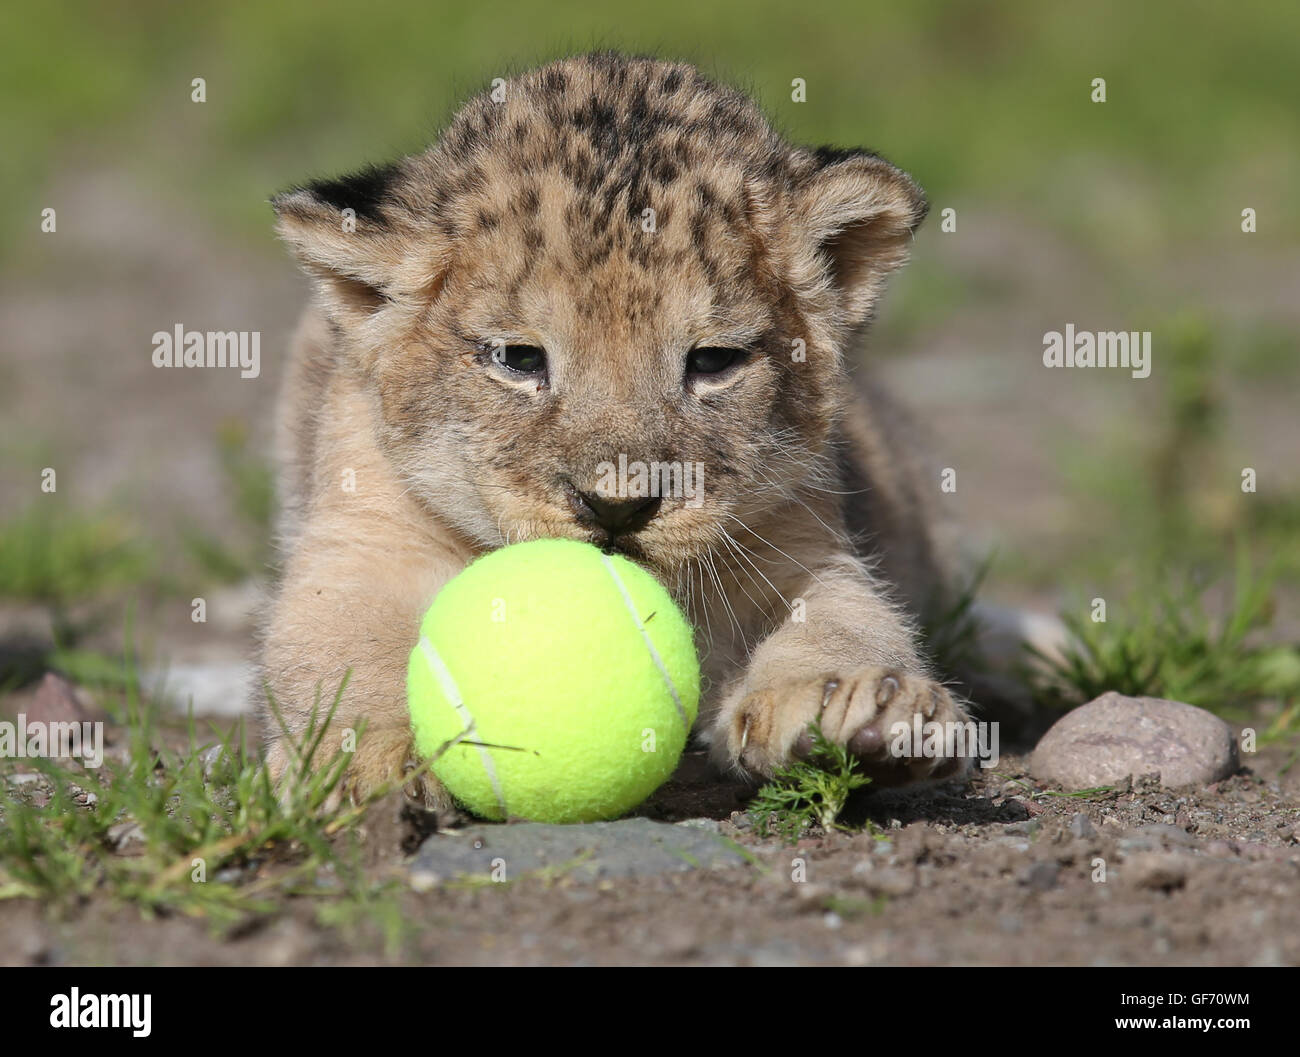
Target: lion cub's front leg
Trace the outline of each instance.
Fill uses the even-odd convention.
[[[413,751],[405,688],[407,662],[423,611],[444,579],[431,574],[427,554],[417,557],[405,548],[377,549],[352,540],[316,541],[295,556],[271,608],[263,651],[263,676],[280,715],[264,710],[267,762],[273,778],[282,781],[304,765],[299,752],[309,729],[324,723],[337,696],[337,708],[307,769],[315,771],[329,764],[339,751],[350,752],[343,788],[357,802],[400,780]],[[441,808],[449,804],[437,782],[430,776],[417,784],[427,806]]]
[[[343,785],[357,801],[402,778],[413,748],[406,698],[406,668],[423,613],[438,591],[473,558],[467,544],[420,509],[374,443],[367,402],[340,380],[326,398],[316,445],[318,459],[300,525],[295,527],[283,576],[266,615],[261,655],[263,681],[281,716],[274,716],[267,700],[261,701],[268,767],[276,781],[304,765],[296,749],[313,723],[323,721],[345,678],[349,677],[330,725],[308,767],[314,770],[326,765],[339,752],[353,749]],[[451,801],[431,774],[418,782],[427,806],[445,808]]]
[[[896,785],[924,779],[952,777],[966,770],[968,759],[893,755],[891,732],[897,722],[912,726],[917,715],[923,723],[964,723],[968,720],[962,705],[932,677],[917,652],[907,619],[880,596],[864,569],[853,558],[843,557],[823,566],[801,594],[804,620],[788,620],[756,647],[746,671],[727,689],[713,727],[712,752],[717,765],[764,778],[791,759],[806,755],[811,747],[810,724],[817,723],[828,740],[847,746],[876,784]]]

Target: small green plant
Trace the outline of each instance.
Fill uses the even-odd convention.
[[[1196,705],[1226,716],[1244,716],[1257,701],[1278,700],[1285,704],[1300,701],[1300,651],[1293,645],[1263,643],[1260,634],[1272,625],[1274,574],[1255,575],[1245,550],[1240,550],[1230,603],[1224,616],[1213,617],[1207,599],[1212,584],[1182,588],[1158,587],[1109,608],[1107,621],[1097,622],[1076,613],[1063,615],[1074,640],[1059,658],[1035,653],[1039,668],[1031,674],[1039,699],[1058,708],[1074,707],[1112,689],[1126,695],[1163,697]]]
[[[923,622],[921,638],[938,670],[944,673],[970,675],[979,669],[981,663],[978,645],[980,625],[974,609],[978,593],[994,561],[994,555],[990,554],[978,567],[965,585],[939,609],[933,607]]]
[[[1114,792],[1116,787],[1112,786],[1100,786],[1071,791],[1055,790],[1041,790],[1033,795],[1044,798],[1089,799],[1104,799]]]
[[[842,828],[837,821],[853,791],[868,784],[871,778],[861,773],[846,747],[829,742],[815,723],[810,729],[813,747],[807,759],[794,762],[778,770],[769,782],[759,790],[750,805],[749,811],[758,832],[764,835],[774,833],[792,844],[814,825],[820,825],[823,829]]]
[[[826,897],[822,903],[823,909],[836,914],[846,920],[856,920],[865,917],[878,917],[887,909],[889,901],[887,896],[881,895],[870,898],[864,898],[833,894]]]
[[[1031,782],[993,771],[990,776],[1020,787],[1023,791],[1023,795],[1031,799],[1044,798],[1055,798],[1102,799],[1106,798],[1115,790],[1115,786],[1101,786],[1072,791],[1066,791],[1047,789],[1039,790]]]
[[[297,768],[291,779],[277,786],[258,757],[246,749],[243,724],[214,743],[201,744],[191,717],[186,750],[169,750],[159,732],[157,707],[144,705],[133,679],[124,709],[128,744],[124,763],[108,758],[99,770],[56,759],[30,760],[25,769],[41,776],[15,785],[0,771],[0,898],[31,898],[54,912],[71,913],[83,900],[100,895],[137,909],[145,917],[177,913],[203,918],[219,933],[283,911],[289,898],[312,900],[319,922],[349,928],[363,919],[379,927],[392,948],[401,918],[396,903],[399,885],[372,880],[362,867],[354,828],[366,809],[340,794],[348,756],[341,751],[325,757],[322,739],[346,688],[346,678],[327,708],[317,702],[316,717],[296,747]]]

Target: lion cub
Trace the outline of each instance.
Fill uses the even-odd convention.
[[[349,670],[335,731],[367,724],[348,768],[352,795],[363,795],[403,773],[411,754],[403,681],[420,617],[442,585],[481,552],[534,537],[572,537],[622,552],[662,578],[696,625],[707,688],[698,729],[720,769],[757,778],[810,749],[810,723],[857,755],[876,781],[891,784],[958,773],[964,760],[892,756],[888,731],[898,721],[964,722],[963,706],[936,680],[919,649],[913,620],[945,583],[927,507],[938,477],[922,479],[892,409],[876,395],[856,397],[847,361],[890,272],[902,265],[927,203],[911,178],[867,151],[793,147],[776,134],[751,101],[682,64],[601,53],[552,63],[471,100],[428,151],[345,179],[312,183],[274,198],[279,230],[314,283],[315,297],[295,340],[280,413],[283,573],[266,615],[261,672],[289,730],[268,720],[268,763],[277,775],[286,769],[318,699],[328,703]],[[423,790],[431,805],[446,805],[446,794],[430,779]],[[322,744],[325,758],[343,743],[333,733]]]

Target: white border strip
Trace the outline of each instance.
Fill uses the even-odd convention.
[[[465,705],[461,693],[444,661],[428,638],[422,635],[419,641],[420,649],[443,692],[461,718],[467,735],[475,733],[475,720]],[[471,740],[467,736],[465,741],[478,747],[483,765],[491,784],[503,816],[508,817],[503,791],[489,749],[479,741]]]
[[[609,555],[602,552],[601,557],[603,564],[617,587],[627,608],[635,623],[655,664],[658,669],[678,711],[685,732],[689,735],[690,724],[676,688],[636,609],[635,605],[626,587]]]

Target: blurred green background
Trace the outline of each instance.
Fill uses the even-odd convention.
[[[961,470],[957,508],[974,554],[995,553],[987,588],[1012,600],[1067,608],[1095,595],[1124,596],[1164,578],[1207,584],[1232,571],[1239,547],[1279,585],[1260,622],[1297,638],[1300,335],[1300,5],[1271,2],[905,3],[678,0],[623,6],[568,0],[541,3],[157,3],[5,5],[0,14],[0,212],[3,223],[0,386],[1,597],[20,607],[56,607],[65,637],[79,606],[96,593],[118,602],[136,587],[163,609],[206,588],[262,575],[267,559],[269,417],[282,348],[304,291],[271,234],[267,195],[288,185],[422,148],[463,98],[516,69],[595,46],[681,57],[749,91],[793,140],[874,148],[917,176],[935,206],[909,267],[888,295],[869,353],[935,434],[940,460]],[[256,385],[160,378],[147,370],[148,333],[176,322],[263,330],[264,376]],[[1152,379],[1047,372],[1040,367],[1042,333],[1069,321],[1083,328],[1153,330],[1156,352]],[[40,494],[34,474],[50,464],[69,468],[57,497]],[[39,210],[59,206],[59,235],[40,234]],[[1243,466],[1259,470],[1260,492],[1243,497],[1238,482]],[[939,210],[957,209],[958,232],[939,232]],[[207,102],[190,102],[192,78],[205,78]],[[1244,207],[1257,211],[1259,231],[1241,233]],[[807,102],[791,101],[791,79],[807,81]],[[1094,77],[1106,78],[1107,102],[1090,100]]]
[[[55,166],[130,157],[140,177],[170,188],[189,205],[254,232],[266,226],[260,201],[298,173],[336,171],[425,145],[460,100],[510,70],[597,45],[682,57],[750,89],[781,126],[801,141],[872,145],[912,170],[936,197],[979,194],[1064,225],[1098,245],[1117,235],[1141,247],[1233,228],[1232,213],[1215,208],[1249,197],[1274,230],[1293,230],[1300,213],[1300,78],[1295,77],[1300,6],[1265,1],[1058,4],[1026,2],[971,4],[923,0],[908,3],[676,0],[615,8],[579,0],[477,4],[371,2],[137,3],[6,5],[1,22],[5,203],[23,211]],[[189,106],[189,81],[199,75],[207,79],[209,105]],[[1108,105],[1091,104],[1088,83],[1098,75],[1108,80]],[[791,78],[808,81],[808,103],[790,101]]]

